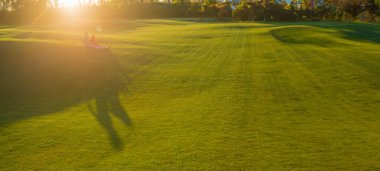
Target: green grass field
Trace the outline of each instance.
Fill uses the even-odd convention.
[[[95,30],[88,25],[72,26],[0,26],[0,170],[42,170],[49,169],[70,170],[97,169],[104,170],[294,170],[380,170],[380,25],[343,23],[245,23],[223,22],[197,22],[190,20],[137,20],[133,21],[117,21],[104,24],[102,33],[97,33],[100,43],[109,46],[109,50],[96,50],[79,47],[83,32]]]

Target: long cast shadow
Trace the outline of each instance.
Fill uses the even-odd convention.
[[[13,42],[0,42],[0,127],[8,125],[20,120],[26,119],[38,116],[51,114],[79,104],[95,101],[95,106],[88,105],[91,112],[102,126],[108,133],[113,146],[117,149],[122,149],[122,144],[111,121],[111,114],[118,118],[127,126],[132,126],[132,122],[121,102],[119,96],[122,92],[126,92],[126,85],[130,83],[129,79],[117,59],[110,50],[104,50],[88,49],[81,47],[76,47],[43,43]]]
[[[99,90],[95,97],[95,105],[88,104],[88,107],[91,112],[96,118],[101,125],[101,126],[105,128],[109,135],[112,144],[115,149],[119,150],[123,148],[123,145],[121,140],[117,133],[117,132],[113,125],[111,118],[112,115],[123,122],[126,126],[133,127],[132,122],[122,104],[120,100],[120,93],[127,93],[127,87],[125,87],[125,81],[129,80],[125,73],[122,71],[121,66],[116,63],[112,63],[111,67],[97,68],[101,70],[100,74],[101,73],[106,75],[104,81],[108,84]]]
[[[343,36],[343,38],[356,41],[363,41],[367,42],[380,43],[380,25],[378,24],[354,23],[356,24],[348,23],[340,23],[336,24],[327,24],[329,25],[323,24],[317,24],[314,26],[327,29],[331,29],[339,31]]]

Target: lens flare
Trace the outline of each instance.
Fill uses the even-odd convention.
[[[64,7],[74,7],[79,5],[80,4],[78,0],[60,0],[60,4]]]
[[[98,5],[100,1],[101,0],[61,0],[55,1],[57,0],[51,0],[52,5],[53,4],[55,4],[56,7],[60,7],[61,9],[61,7],[66,8],[76,7],[82,5]]]

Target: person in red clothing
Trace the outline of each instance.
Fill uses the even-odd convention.
[[[84,37],[82,41],[82,45],[86,47],[98,49],[103,49],[107,48],[107,47],[99,45],[94,34],[90,37],[92,38],[89,38],[88,33],[89,32],[85,32],[84,35]]]
[[[93,34],[90,39],[90,43],[94,46],[100,48],[101,48],[103,47],[99,45],[94,34]]]

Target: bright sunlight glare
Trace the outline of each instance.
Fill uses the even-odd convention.
[[[75,7],[81,5],[88,5],[99,4],[99,0],[58,0],[58,4],[57,6],[66,8]]]
[[[72,7],[80,5],[78,4],[80,3],[76,0],[60,0],[63,1],[63,5],[66,7]]]

